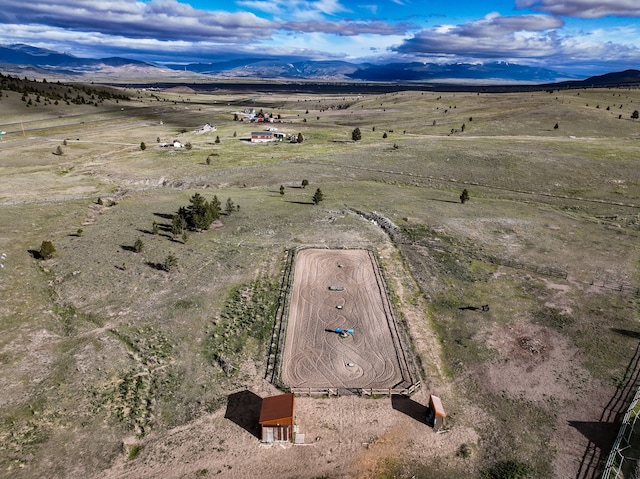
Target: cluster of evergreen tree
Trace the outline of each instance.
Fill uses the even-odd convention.
[[[4,90],[18,92],[23,94],[23,101],[27,101],[28,95],[35,95],[51,101],[65,101],[68,103],[83,104],[88,103],[101,103],[105,100],[129,100],[128,96],[122,94],[111,88],[93,88],[82,85],[69,85],[58,82],[54,83],[48,83],[45,78],[42,82],[31,80],[26,78],[22,79],[8,75],[4,75],[0,74],[0,91]]]
[[[207,201],[203,196],[196,192],[190,199],[190,204],[185,207],[180,207],[172,222],[172,233],[176,235],[180,234],[187,229],[195,231],[201,231],[209,229],[212,223],[220,218],[221,208],[221,204],[216,195],[211,201]]]

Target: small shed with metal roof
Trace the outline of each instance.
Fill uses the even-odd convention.
[[[279,395],[263,398],[259,421],[261,428],[261,440],[264,442],[291,442],[293,438],[294,412],[295,397],[293,393]]]
[[[433,423],[433,428],[436,432],[444,428],[446,415],[441,400],[438,396],[431,394],[429,400],[429,404],[427,422]]]

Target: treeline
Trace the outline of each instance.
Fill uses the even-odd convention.
[[[10,91],[22,94],[22,100],[28,104],[47,102],[58,102],[63,101],[67,104],[96,104],[103,103],[106,99],[117,102],[120,100],[127,101],[129,97],[109,88],[97,88],[84,85],[73,85],[63,84],[59,82],[53,83],[48,83],[46,79],[41,82],[34,80],[30,80],[26,78],[22,79],[8,75],[0,74],[0,98],[3,96],[1,91]]]

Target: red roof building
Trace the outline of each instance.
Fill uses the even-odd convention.
[[[260,131],[256,132],[252,132],[251,135],[251,142],[269,142],[276,141],[277,139],[272,131]]]
[[[294,407],[295,399],[293,393],[263,398],[259,421],[261,428],[261,440],[264,442],[289,442],[293,440]]]

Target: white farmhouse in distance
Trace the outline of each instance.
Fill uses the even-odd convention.
[[[172,142],[168,143],[160,143],[159,146],[165,148],[172,147],[177,148],[181,148],[184,146],[177,140],[173,140]]]
[[[251,132],[251,142],[256,143],[260,143],[278,141],[273,131],[259,131],[257,132]]]

